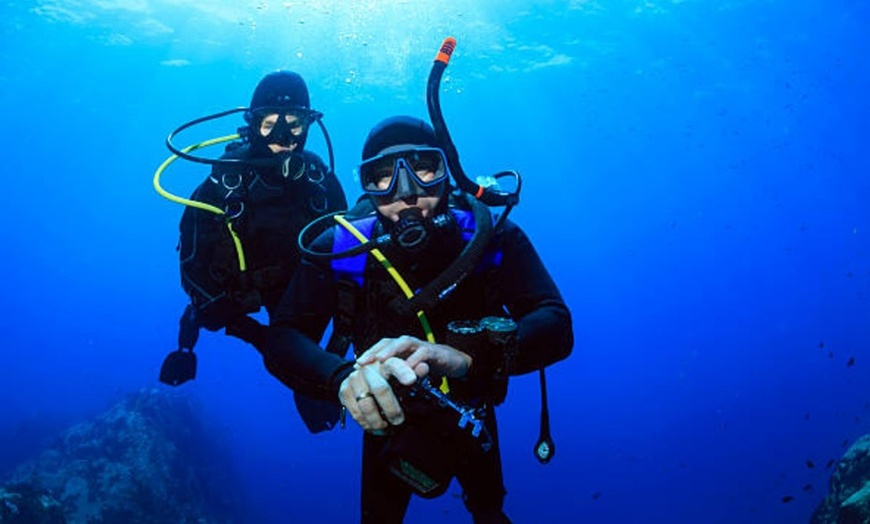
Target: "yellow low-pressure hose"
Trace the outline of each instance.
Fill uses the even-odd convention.
[[[383,254],[376,248],[369,251],[376,259],[387,271],[398,285],[408,299],[413,298],[414,294],[401,275]],[[356,227],[340,215],[335,215],[334,219],[362,243],[369,241]],[[432,330],[424,311],[420,310],[415,312],[425,333],[427,341],[434,344],[436,341]],[[441,391],[445,393],[449,393],[449,387],[446,377],[443,377],[440,387]]]
[[[206,203],[185,198],[175,195],[163,189],[160,183],[160,179],[164,171],[179,157],[173,154],[162,163],[155,172],[153,179],[153,185],[158,194],[171,201],[186,206],[193,207],[220,215],[225,215],[224,210],[212,205]],[[236,249],[240,271],[246,271],[246,261],[241,241],[237,233],[233,229],[232,224],[229,220],[225,220],[226,224]],[[182,150],[185,153],[204,147],[234,140],[240,138],[240,134],[233,134],[207,140],[190,146]]]

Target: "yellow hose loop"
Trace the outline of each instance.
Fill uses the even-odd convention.
[[[169,200],[176,203],[196,208],[220,215],[226,215],[225,211],[215,206],[202,202],[180,197],[169,192],[162,188],[160,183],[160,179],[164,171],[179,157],[173,154],[162,163],[155,172],[153,179],[153,185],[155,189],[160,195]],[[246,260],[240,237],[234,230],[231,222],[227,219],[226,224],[234,244],[236,250],[240,271],[246,271]],[[240,134],[233,134],[207,140],[190,146],[182,150],[185,153],[204,147],[234,140],[240,138]]]
[[[226,214],[221,209],[209,204],[180,197],[170,193],[161,187],[160,179],[166,168],[179,158],[178,156],[173,154],[162,163],[155,172],[153,179],[153,185],[155,189],[160,195],[169,200],[180,204],[200,209],[221,215]],[[233,134],[204,141],[200,143],[189,146],[181,151],[185,153],[204,147],[220,143],[231,141],[240,138],[240,134]]]

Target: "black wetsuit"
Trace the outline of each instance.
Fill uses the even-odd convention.
[[[570,314],[557,288],[529,240],[519,227],[508,220],[490,242],[488,252],[470,275],[435,309],[426,312],[437,341],[443,341],[447,323],[454,320],[478,320],[487,316],[509,316],[518,324],[518,357],[509,371],[511,375],[524,374],[566,358],[572,350],[573,336]],[[317,344],[338,305],[336,280],[331,264],[304,259],[274,313],[268,339],[262,351],[267,369],[286,385],[304,394],[337,401],[339,386],[352,370],[353,362],[322,350]],[[382,338],[410,335],[425,339],[417,316],[400,313],[394,305],[405,298],[382,266],[369,256],[365,267],[362,287],[357,293],[354,307],[353,340],[357,355]],[[472,375],[463,386],[464,396],[460,401],[482,400],[488,412],[486,424],[495,442],[494,448],[487,454],[473,454],[455,467],[455,474],[463,488],[465,503],[477,522],[509,522],[501,511],[504,492],[493,402],[487,402],[488,377],[476,373],[472,365]],[[404,483],[390,473],[380,455],[387,438],[366,434],[364,438],[362,489],[362,522],[402,522],[411,493]],[[464,244],[460,236],[453,234],[433,239],[422,254],[410,255],[389,246],[382,250],[412,289],[417,289],[439,274],[457,255]],[[315,241],[314,250],[331,252],[334,230],[328,230]],[[387,227],[381,219],[375,226],[375,236]]]
[[[192,195],[191,199],[214,205],[230,214],[238,212],[239,216],[231,221],[240,238],[247,264],[247,271],[243,281],[239,276],[237,254],[226,228],[224,216],[191,207],[187,208],[181,222],[182,241],[179,245],[183,285],[190,295],[199,325],[214,330],[230,325],[229,333],[259,345],[266,331],[258,328],[253,320],[243,314],[258,310],[263,305],[271,316],[301,259],[296,240],[301,229],[312,220],[324,214],[348,208],[346,198],[336,177],[316,154],[304,150],[291,165],[285,178],[281,165],[216,165],[208,179],[201,184]],[[254,157],[249,147],[236,144],[221,158],[250,160]]]

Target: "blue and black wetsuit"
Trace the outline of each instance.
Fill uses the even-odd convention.
[[[508,219],[491,239],[487,252],[474,270],[445,300],[426,313],[437,341],[443,341],[447,323],[456,320],[476,320],[488,316],[508,316],[517,323],[518,353],[508,374],[517,375],[528,373],[566,358],[574,347],[571,316],[557,287],[525,233]],[[333,263],[303,259],[283,298],[274,311],[267,341],[260,346],[267,369],[287,386],[306,395],[337,401],[340,383],[353,371],[353,361],[322,350],[318,345],[330,320],[336,315],[339,304],[339,281],[342,276]],[[362,269],[361,285],[355,297],[352,341],[358,355],[382,338],[410,335],[425,339],[417,317],[399,307],[405,298],[394,281],[373,257],[367,256]],[[504,492],[493,403],[489,401],[488,376],[473,371],[462,388],[462,402],[481,402],[489,414],[485,421],[496,446],[487,454],[471,454],[456,461],[455,476],[463,487],[465,503],[477,522],[507,522],[501,511]],[[411,493],[406,484],[390,473],[380,455],[386,438],[368,434],[364,436],[362,498],[363,522],[402,522]],[[414,290],[437,276],[459,254],[465,242],[459,228],[452,234],[434,238],[422,254],[409,255],[399,248],[385,247],[382,251]],[[315,239],[313,250],[331,252],[335,237],[343,233],[333,227]],[[373,216],[372,236],[377,236],[389,227],[380,217]]]

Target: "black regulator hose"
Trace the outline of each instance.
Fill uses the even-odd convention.
[[[216,166],[230,166],[247,165],[257,167],[267,167],[275,164],[275,160],[270,158],[258,159],[210,158],[190,154],[190,148],[179,148],[173,142],[177,135],[183,131],[194,126],[205,122],[219,119],[235,113],[248,112],[249,108],[239,107],[195,119],[183,124],[171,132],[167,137],[165,142],[169,150],[176,156],[192,162]],[[311,111],[312,118],[318,125],[323,135],[328,152],[329,164],[329,173],[335,173],[333,146],[327,130],[322,121],[323,114],[316,111]],[[232,140],[243,138],[242,127],[237,135],[229,136],[225,139]],[[290,155],[300,157],[300,153],[294,152]]]
[[[481,202],[475,200],[469,196],[464,196],[471,210],[475,223],[475,230],[471,238],[460,254],[443,272],[417,292],[415,296],[399,303],[398,308],[406,314],[412,314],[419,310],[430,311],[440,302],[449,296],[456,288],[474,269],[483,256],[494,234],[493,220],[489,208]]]
[[[337,253],[328,251],[320,252],[316,251],[310,247],[316,237],[335,225],[335,217],[339,215],[345,215],[346,211],[337,211],[317,218],[306,225],[300,232],[297,238],[297,246],[302,254],[312,259],[331,260],[347,258],[371,251],[382,247],[390,242],[390,235],[385,235],[372,239],[341,252]]]
[[[232,114],[247,111],[247,108],[241,107],[236,108],[197,118],[181,125],[168,135],[165,142],[169,150],[174,154],[179,157],[192,162],[213,165],[236,165],[244,162],[238,159],[213,159],[189,154],[188,152],[178,148],[173,143],[175,136],[186,129],[205,122],[218,119]]]
[[[489,206],[515,206],[519,200],[519,191],[511,193],[499,190],[496,186],[485,187],[470,180],[464,172],[460,164],[457,150],[451,138],[441,111],[439,92],[441,79],[456,45],[456,39],[448,36],[443,42],[430,71],[427,86],[427,103],[430,119],[437,136],[444,149],[450,171],[459,188]]]
[[[322,132],[327,148],[329,160],[329,172],[335,175],[335,170],[334,153],[332,143],[328,132],[325,126],[322,121],[322,114],[318,112],[315,120]]]

